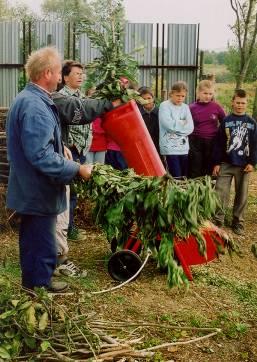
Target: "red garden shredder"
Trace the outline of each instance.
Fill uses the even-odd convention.
[[[163,176],[166,171],[158,154],[135,101],[131,101],[118,107],[104,115],[102,125],[106,132],[120,147],[129,167],[134,169],[137,174],[147,176]],[[199,253],[197,239],[192,235],[185,239],[175,238],[174,245],[174,253],[176,257],[183,269],[185,274],[190,281],[193,279],[190,267],[190,265],[194,265],[203,264],[215,259],[218,255],[217,246],[224,248],[224,241],[218,228],[213,225],[213,227],[204,229],[203,233],[206,243],[206,255],[204,256]],[[119,281],[124,281],[129,279],[138,271],[141,266],[142,262],[139,254],[142,246],[135,230],[124,244],[122,250],[115,252],[116,248],[115,241],[111,244],[113,254],[109,260],[108,267],[109,272],[112,278]]]

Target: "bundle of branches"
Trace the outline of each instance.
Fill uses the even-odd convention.
[[[132,99],[139,101],[143,101],[138,92],[132,89],[131,85],[136,83],[137,67],[137,62],[133,59],[131,55],[125,53],[123,44],[124,34],[123,6],[121,1],[105,0],[95,18],[87,19],[83,20],[78,26],[78,33],[85,33],[90,40],[93,47],[98,50],[99,56],[91,63],[87,65],[87,76],[86,87],[92,87],[97,85],[96,91],[93,96],[95,98],[102,98],[111,100],[119,98],[126,102]]]
[[[12,360],[20,359],[24,361],[30,360],[33,356],[40,360],[66,360],[70,361],[72,359],[65,359],[67,355],[77,354],[78,344],[83,345],[85,355],[91,356],[95,356],[100,340],[91,330],[84,318],[81,322],[74,323],[67,310],[50,299],[44,290],[40,290],[36,293],[32,292],[28,295],[21,290],[17,284],[12,282],[7,276],[1,275],[0,281],[0,360]]]
[[[90,181],[78,181],[75,185],[77,193],[83,197],[87,195],[93,199],[95,203],[94,214],[95,220],[105,231],[109,241],[115,238],[121,246],[128,238],[133,227],[138,229],[138,237],[146,247],[151,249],[160,267],[168,269],[168,283],[171,287],[187,281],[182,269],[177,263],[174,257],[174,242],[175,236],[184,239],[193,234],[198,241],[199,251],[203,256],[206,252],[206,243],[201,231],[204,225],[205,221],[212,218],[219,203],[209,177],[193,180],[176,181],[167,174],[161,177],[137,176],[131,168],[123,171],[114,170],[111,166],[103,165],[95,165]],[[227,239],[227,246],[230,251],[234,249],[233,243]],[[157,236],[162,236],[159,244],[155,243]]]
[[[101,325],[95,324],[94,319],[96,313],[91,313],[83,314],[79,313],[79,307],[76,303],[76,310],[68,310],[67,306],[62,306],[60,296],[57,301],[49,297],[45,291],[41,289],[31,295],[25,293],[6,276],[0,276],[0,360],[16,360],[27,361],[31,360],[52,361],[64,361],[68,362],[81,360],[86,361],[112,361],[115,356],[134,356],[143,358],[152,356],[154,352],[138,351],[134,348],[138,343],[139,339],[127,338],[126,340],[109,336],[106,332],[102,330]],[[67,298],[64,304],[67,305]]]
[[[143,361],[155,359],[155,351],[166,349],[171,346],[193,343],[214,336],[221,331],[217,328],[199,328],[157,323],[146,323],[142,321],[107,321],[99,319],[99,314],[94,312],[83,313],[83,303],[76,303],[72,310],[73,303],[67,303],[67,294],[62,306],[62,296],[56,296],[57,300],[48,296],[46,292],[41,289],[31,295],[26,294],[14,281],[9,279],[7,275],[1,275],[0,281],[0,360],[23,361],[63,361],[67,362],[84,361],[114,361],[137,360]],[[168,342],[149,347],[147,339],[151,334],[147,333],[151,328],[155,331],[159,330],[159,337],[163,337],[162,331],[182,330],[185,338],[185,332],[208,333],[204,335],[192,338],[188,333],[186,339],[175,342]],[[72,300],[76,299],[81,300],[82,294],[76,296],[72,295]]]

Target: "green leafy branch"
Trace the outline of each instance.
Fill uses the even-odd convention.
[[[214,214],[219,203],[217,196],[213,188],[209,177],[195,180],[176,181],[168,175],[160,177],[137,176],[132,169],[121,171],[115,170],[109,165],[96,165],[89,181],[79,181],[75,184],[76,192],[82,197],[89,196],[95,203],[94,214],[95,220],[105,231],[109,241],[115,238],[121,247],[130,235],[133,227],[138,229],[138,237],[145,246],[150,248],[157,259],[159,267],[168,268],[168,282],[170,286],[179,285],[186,280],[182,268],[178,266],[174,256],[174,236],[184,239],[191,235],[196,237],[201,255],[206,255],[206,243],[201,231],[205,221],[211,219]],[[234,250],[233,242],[228,240],[228,249]],[[161,241],[156,243],[157,236],[161,236]]]
[[[30,360],[30,357],[35,357],[43,360],[47,360],[56,357],[61,361],[73,361],[75,360],[64,356],[67,355],[75,355],[79,353],[77,346],[78,343],[83,343],[83,354],[88,357],[96,356],[95,351],[99,344],[100,340],[94,332],[89,327],[86,316],[82,318],[77,317],[79,321],[74,321],[70,316],[69,312],[53,301],[43,289],[27,294],[6,276],[2,275],[0,279],[0,360],[12,360],[23,357],[24,361]]]
[[[124,53],[123,47],[124,31],[123,8],[121,1],[116,1],[110,0],[105,2],[107,8],[94,19],[86,19],[80,22],[77,29],[78,33],[85,33],[90,40],[92,45],[99,51],[100,55],[94,61],[87,65],[87,83],[91,88],[93,84],[98,86],[94,94],[94,98],[106,98],[111,100],[119,98],[126,102],[132,99],[142,100],[138,92],[132,89],[131,85],[136,83],[137,73],[138,69],[136,60],[131,55]]]

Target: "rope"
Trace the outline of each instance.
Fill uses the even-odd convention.
[[[133,280],[138,276],[145,266],[149,258],[152,253],[150,249],[149,250],[148,248],[146,257],[143,263],[139,269],[134,275],[124,282],[114,287],[108,288],[110,289],[106,289],[99,291],[89,293],[91,294],[101,294],[113,291],[123,287],[124,286],[129,283]]]

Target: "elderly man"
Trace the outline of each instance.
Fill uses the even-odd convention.
[[[55,101],[59,108],[57,108],[50,94],[55,91],[60,80],[61,70],[61,59],[55,48],[46,47],[32,53],[26,64],[26,71],[30,82],[14,101],[8,114],[7,125],[8,158],[10,165],[10,172],[7,196],[7,206],[17,211],[21,216],[21,221],[19,237],[20,259],[22,274],[22,286],[29,289],[37,287],[44,287],[51,292],[62,292],[67,288],[67,284],[63,282],[52,282],[51,278],[56,265],[57,256],[56,247],[56,221],[57,215],[65,210],[66,204],[65,184],[69,184],[78,174],[86,180],[90,177],[92,166],[88,165],[81,165],[64,157],[64,150],[61,140],[61,134],[60,117],[65,131],[65,123],[78,124],[89,123],[100,113],[114,108],[110,101],[101,101],[90,103],[85,101],[84,103],[76,98],[59,95],[55,95]]]

